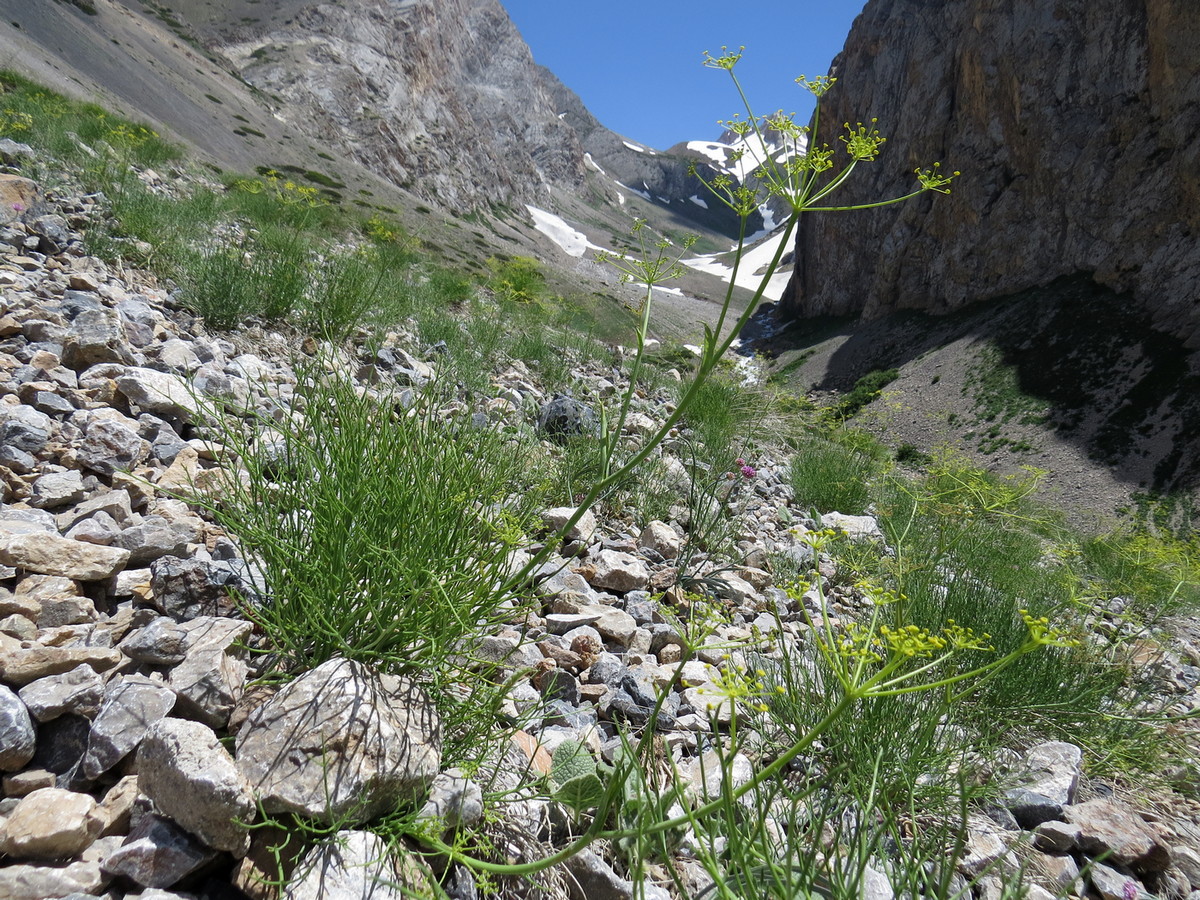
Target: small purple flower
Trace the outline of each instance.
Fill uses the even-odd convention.
[[[735,460],[735,465],[739,467],[744,467],[746,464],[746,460],[740,457]]]
[[[1123,900],[1137,900],[1140,892],[1138,884],[1131,880],[1124,883],[1122,891]]]
[[[24,211],[25,207],[20,201],[12,203],[12,209],[18,214]]]
[[[747,464],[743,464],[741,467],[741,473],[745,478],[750,479],[755,477],[757,473],[755,468]]]

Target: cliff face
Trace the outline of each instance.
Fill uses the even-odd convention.
[[[930,195],[897,206],[868,212],[806,215],[797,242],[797,270],[782,303],[792,313],[878,316],[902,308],[944,312],[1083,272],[1114,291],[1130,291],[1145,304],[1158,326],[1200,347],[1200,94],[1200,4],[1185,0],[869,0],[834,65],[839,82],[826,96],[822,116],[826,123],[858,122],[875,116],[888,140],[883,153],[839,199],[855,203],[904,193],[914,185],[913,168],[936,160],[963,173],[950,196]]]
[[[248,82],[282,102],[281,115],[367,167],[416,192],[451,205],[474,207],[490,202],[536,201],[551,183],[571,189],[583,183],[583,150],[574,131],[559,119],[550,92],[524,41],[497,0],[355,0],[303,6],[290,19],[273,21],[260,28],[239,29],[235,39],[220,42],[219,50],[235,62]]]

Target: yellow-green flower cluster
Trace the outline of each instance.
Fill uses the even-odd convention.
[[[894,629],[886,625],[879,626],[879,634],[892,657],[917,658],[915,657],[927,658],[948,647],[948,642],[943,638],[915,625],[911,624]]]
[[[1081,642],[1077,639],[1073,638],[1065,631],[1050,625],[1048,617],[1044,616],[1038,617],[1033,616],[1028,610],[1020,609],[1019,613],[1029,631],[1031,641],[1037,645],[1067,648],[1078,647]]]
[[[108,130],[106,137],[109,143],[115,147],[131,148],[140,147],[149,141],[158,137],[157,132],[143,126],[121,123]]]
[[[31,114],[6,107],[0,114],[0,134],[16,133],[28,131],[33,127],[33,118]]]
[[[785,694],[787,689],[782,685],[770,686],[767,682],[767,672],[761,668],[753,670],[728,666],[715,677],[705,692],[713,695],[715,701],[709,704],[709,708],[714,709],[722,700],[728,700],[745,705],[757,712],[765,712],[769,711],[768,699]]]

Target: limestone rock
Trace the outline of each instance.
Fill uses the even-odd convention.
[[[215,857],[215,852],[170,820],[148,812],[140,818],[123,844],[105,857],[101,863],[103,869],[111,874],[123,876],[146,888],[168,888]]]
[[[62,859],[76,856],[99,836],[101,822],[93,814],[97,805],[89,795],[51,787],[32,791],[20,800],[7,820],[6,828],[0,848],[6,853],[17,858],[46,859]]]
[[[1076,846],[1091,857],[1107,853],[1109,862],[1128,866],[1136,871],[1160,871],[1170,864],[1170,853],[1153,829],[1133,811],[1113,801],[1097,798],[1082,804],[1063,806],[1063,812],[1067,821],[1081,827]]]
[[[1119,0],[1079,0],[999,9],[986,0],[941,4],[925,16],[900,0],[872,0],[856,20],[842,52],[834,61],[839,82],[825,95],[821,121],[838,125],[875,116],[888,139],[879,165],[858,172],[837,199],[843,205],[902,195],[914,187],[912,168],[940,160],[945,168],[969,170],[945,196],[841,216],[806,217],[796,239],[797,272],[783,301],[786,308],[807,315],[881,315],[896,310],[954,311],[974,301],[1012,294],[1077,272],[1148,303],[1159,327],[1200,346],[1200,304],[1195,303],[1200,244],[1194,240],[1200,203],[1195,137],[1200,128],[1200,67],[1193,49],[1200,44],[1200,8],[1190,3],[1127,4]]]
[[[116,380],[117,388],[131,402],[144,411],[190,421],[196,416],[200,408],[195,394],[184,380],[177,375],[146,368],[130,367]]]
[[[252,822],[256,812],[253,793],[232,759],[210,728],[198,722],[168,718],[159,721],[149,730],[138,749],[138,789],[153,801],[156,808],[215,849],[229,851],[242,857],[249,848],[250,833],[235,821]]]
[[[590,850],[584,850],[566,860],[566,866],[572,877],[570,883],[572,900],[631,900],[634,896],[633,883],[618,876],[610,865]]]
[[[83,851],[80,859],[66,864],[10,864],[0,868],[0,896],[10,900],[45,900],[49,898],[75,898],[99,895],[112,878],[101,870],[100,859],[120,843],[121,838],[101,838]]]
[[[130,555],[128,550],[106,547],[73,540],[53,534],[19,534],[0,528],[0,565],[12,566],[30,572],[64,577],[81,581],[99,581],[109,578],[125,567]]]
[[[127,676],[119,684],[110,685],[105,701],[90,730],[87,750],[82,761],[82,769],[87,778],[94,779],[114,766],[135,749],[152,725],[166,716],[176,702],[175,695],[166,687],[141,676]]]
[[[85,497],[85,490],[81,473],[75,470],[71,470],[64,472],[53,472],[42,475],[33,483],[33,493],[29,502],[32,507],[47,509],[53,509],[76,503]]]
[[[482,791],[479,785],[455,771],[439,773],[431,785],[429,796],[418,815],[422,819],[429,818],[439,820],[446,828],[469,827],[481,821],[484,812]]]
[[[653,550],[666,560],[672,560],[678,557],[681,547],[681,539],[672,527],[666,523],[656,520],[650,522],[643,530],[638,539],[639,546]]]
[[[214,728],[224,728],[242,694],[249,669],[242,652],[233,645],[248,636],[254,627],[250,623],[239,619],[203,616],[184,623],[181,627],[186,645],[185,658],[172,668],[168,677],[168,685],[175,692],[184,713],[197,719]]]
[[[590,510],[586,510],[578,521],[563,537],[566,541],[579,541],[586,543],[591,541],[597,530],[598,526],[595,514]],[[576,512],[576,507],[557,507],[548,510],[542,514],[542,519],[547,529],[553,533],[557,533]]]
[[[847,515],[837,512],[832,512],[823,514],[820,521],[823,527],[841,530],[852,540],[883,540],[883,535],[875,518],[871,516],[861,516]]]
[[[174,622],[171,618],[163,616],[156,618],[144,626],[131,631],[118,643],[118,649],[132,659],[154,665],[173,665],[182,661],[186,655],[187,632]]]
[[[63,364],[79,371],[101,363],[114,363],[127,364],[133,362],[133,352],[127,341],[118,315],[112,310],[99,308],[83,310],[76,316],[67,332],[63,353]]]
[[[95,418],[88,424],[83,441],[78,446],[78,459],[85,467],[105,476],[110,476],[119,471],[128,471],[147,458],[150,448],[149,443],[140,437],[136,430],[113,418]]]
[[[1004,804],[1023,828],[1030,829],[1044,822],[1060,818],[1063,806],[1072,802],[1082,771],[1082,750],[1075,745],[1063,742],[1047,742],[1031,748],[1013,778],[1014,785],[1005,791]]]
[[[339,831],[333,838],[315,847],[300,861],[293,879],[284,889],[283,900],[346,900],[362,898],[373,900],[402,900],[406,897],[426,895],[432,884],[430,873],[414,858],[406,854],[401,860],[394,857],[383,839],[372,833],[363,831]]]
[[[439,715],[419,687],[404,678],[375,674],[361,664],[336,658],[297,678],[251,714],[237,736],[237,765],[258,793],[264,809],[270,813],[292,811],[322,820],[363,821],[424,789],[438,773],[441,741]]]
[[[592,586],[623,593],[628,591],[645,589],[649,584],[650,579],[649,572],[644,562],[633,555],[615,550],[606,549],[600,551],[593,560],[594,573],[588,580]]]
[[[0,649],[0,679],[7,684],[21,686],[41,678],[69,671],[81,665],[86,665],[101,673],[118,665],[122,660],[122,656],[118,651],[103,647],[62,647],[34,645],[27,648],[18,648],[7,650]]]
[[[155,605],[162,612],[178,621],[184,621],[201,616],[230,615],[236,607],[229,593],[230,588],[245,588],[240,573],[230,561],[164,556],[151,563],[151,583]]]
[[[105,696],[104,683],[95,670],[87,665],[80,665],[64,673],[39,679],[28,684],[20,690],[19,695],[33,717],[39,722],[45,722],[67,713],[80,715],[90,718],[98,713]]]
[[[537,423],[538,430],[553,440],[564,443],[569,437],[583,435],[598,436],[599,423],[595,412],[591,407],[567,397],[558,397],[544,404],[539,412]]]
[[[20,698],[7,687],[0,685],[0,771],[11,772],[20,770],[33,758],[36,746],[36,734],[28,710]]]

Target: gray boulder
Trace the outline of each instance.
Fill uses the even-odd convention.
[[[402,900],[407,897],[425,896],[432,886],[432,880],[427,870],[410,855],[397,856],[392,854],[386,842],[375,834],[362,831],[339,831],[333,838],[314,847],[301,861],[292,880],[284,889],[283,900]]]
[[[0,771],[13,772],[20,770],[33,758],[36,747],[36,734],[28,710],[16,693],[0,684]]]
[[[92,779],[109,770],[135,749],[153,724],[166,716],[176,702],[175,695],[166,687],[142,676],[127,676],[119,684],[110,685],[105,702],[90,729],[87,751],[82,759],[82,771],[87,778]]]
[[[211,729],[199,722],[168,718],[159,721],[150,729],[138,748],[138,789],[153,801],[156,808],[215,849],[228,851],[242,857],[249,848],[250,834],[242,824],[252,822],[257,811],[251,787],[240,774],[234,761]]]
[[[216,853],[168,818],[148,813],[139,818],[124,843],[104,858],[101,865],[106,872],[128,878],[139,885],[150,888],[168,888],[189,874],[215,858]]]
[[[567,397],[558,397],[544,404],[540,409],[537,421],[538,430],[551,439],[561,443],[569,437],[582,435],[599,436],[599,422],[595,411],[589,406]]]
[[[251,713],[237,736],[237,764],[257,792],[266,813],[293,812],[325,821],[361,822],[416,796],[427,788],[439,770],[441,742],[440,717],[430,700],[418,686],[404,678],[376,674],[359,663],[336,658],[301,676]]]
[[[1061,818],[1063,806],[1072,802],[1082,771],[1082,750],[1075,745],[1063,742],[1047,742],[1031,748],[1012,779],[1014,784],[1004,792],[1004,806],[1010,810],[1022,828],[1032,829],[1044,822]]]

